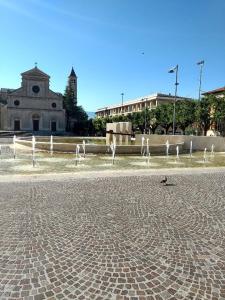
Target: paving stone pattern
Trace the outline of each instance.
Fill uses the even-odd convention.
[[[31,300],[54,299],[99,299],[125,300],[200,299],[225,300],[225,174],[216,174],[198,175],[177,175],[169,176],[169,186],[164,186],[159,183],[163,176],[139,176],[58,180],[5,183],[0,184],[0,299],[18,299]]]

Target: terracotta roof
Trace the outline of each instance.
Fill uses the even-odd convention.
[[[206,92],[202,93],[202,95],[216,94],[220,93],[224,93],[225,91],[225,87],[221,87],[223,88],[220,88]]]

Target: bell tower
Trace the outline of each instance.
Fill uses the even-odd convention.
[[[77,105],[77,77],[75,72],[73,68],[73,66],[70,74],[68,78],[68,87],[72,93],[73,95],[73,100],[75,105]]]

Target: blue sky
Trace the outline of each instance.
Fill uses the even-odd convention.
[[[219,0],[87,0],[0,0],[0,87],[16,88],[20,86],[21,78],[19,74],[34,67],[36,61],[39,68],[51,76],[51,89],[63,93],[72,65],[78,77],[78,104],[83,106],[87,111],[94,111],[98,108],[121,102],[121,93],[124,92],[124,101],[147,95],[155,92],[174,93],[174,74],[169,74],[167,70],[179,63],[179,80],[178,95],[198,98],[199,70],[198,61],[204,59],[205,63],[203,71],[202,90],[206,91],[225,85],[225,0]]]

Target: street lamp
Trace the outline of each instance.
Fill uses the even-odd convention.
[[[122,104],[121,111],[123,114],[123,101],[124,93],[121,93],[122,100]]]
[[[198,64],[200,66],[200,70],[199,85],[199,97],[198,98],[200,102],[201,98],[201,90],[202,76],[202,71],[204,63],[204,60],[197,62],[197,66]]]
[[[173,112],[173,136],[175,133],[175,125],[176,111],[175,104],[176,106],[177,94],[177,86],[179,85],[178,80],[178,65],[176,65],[176,67],[172,69],[169,70],[169,73],[174,73],[176,74],[175,89],[174,107]]]
[[[105,118],[108,114],[108,110],[107,112],[108,108],[109,107],[105,107],[105,116],[104,116]]]
[[[145,101],[145,109],[144,107],[145,111],[145,114],[144,125],[145,123],[144,128],[144,133],[146,133],[146,106],[147,98],[143,98],[145,99],[142,99],[142,101]]]

